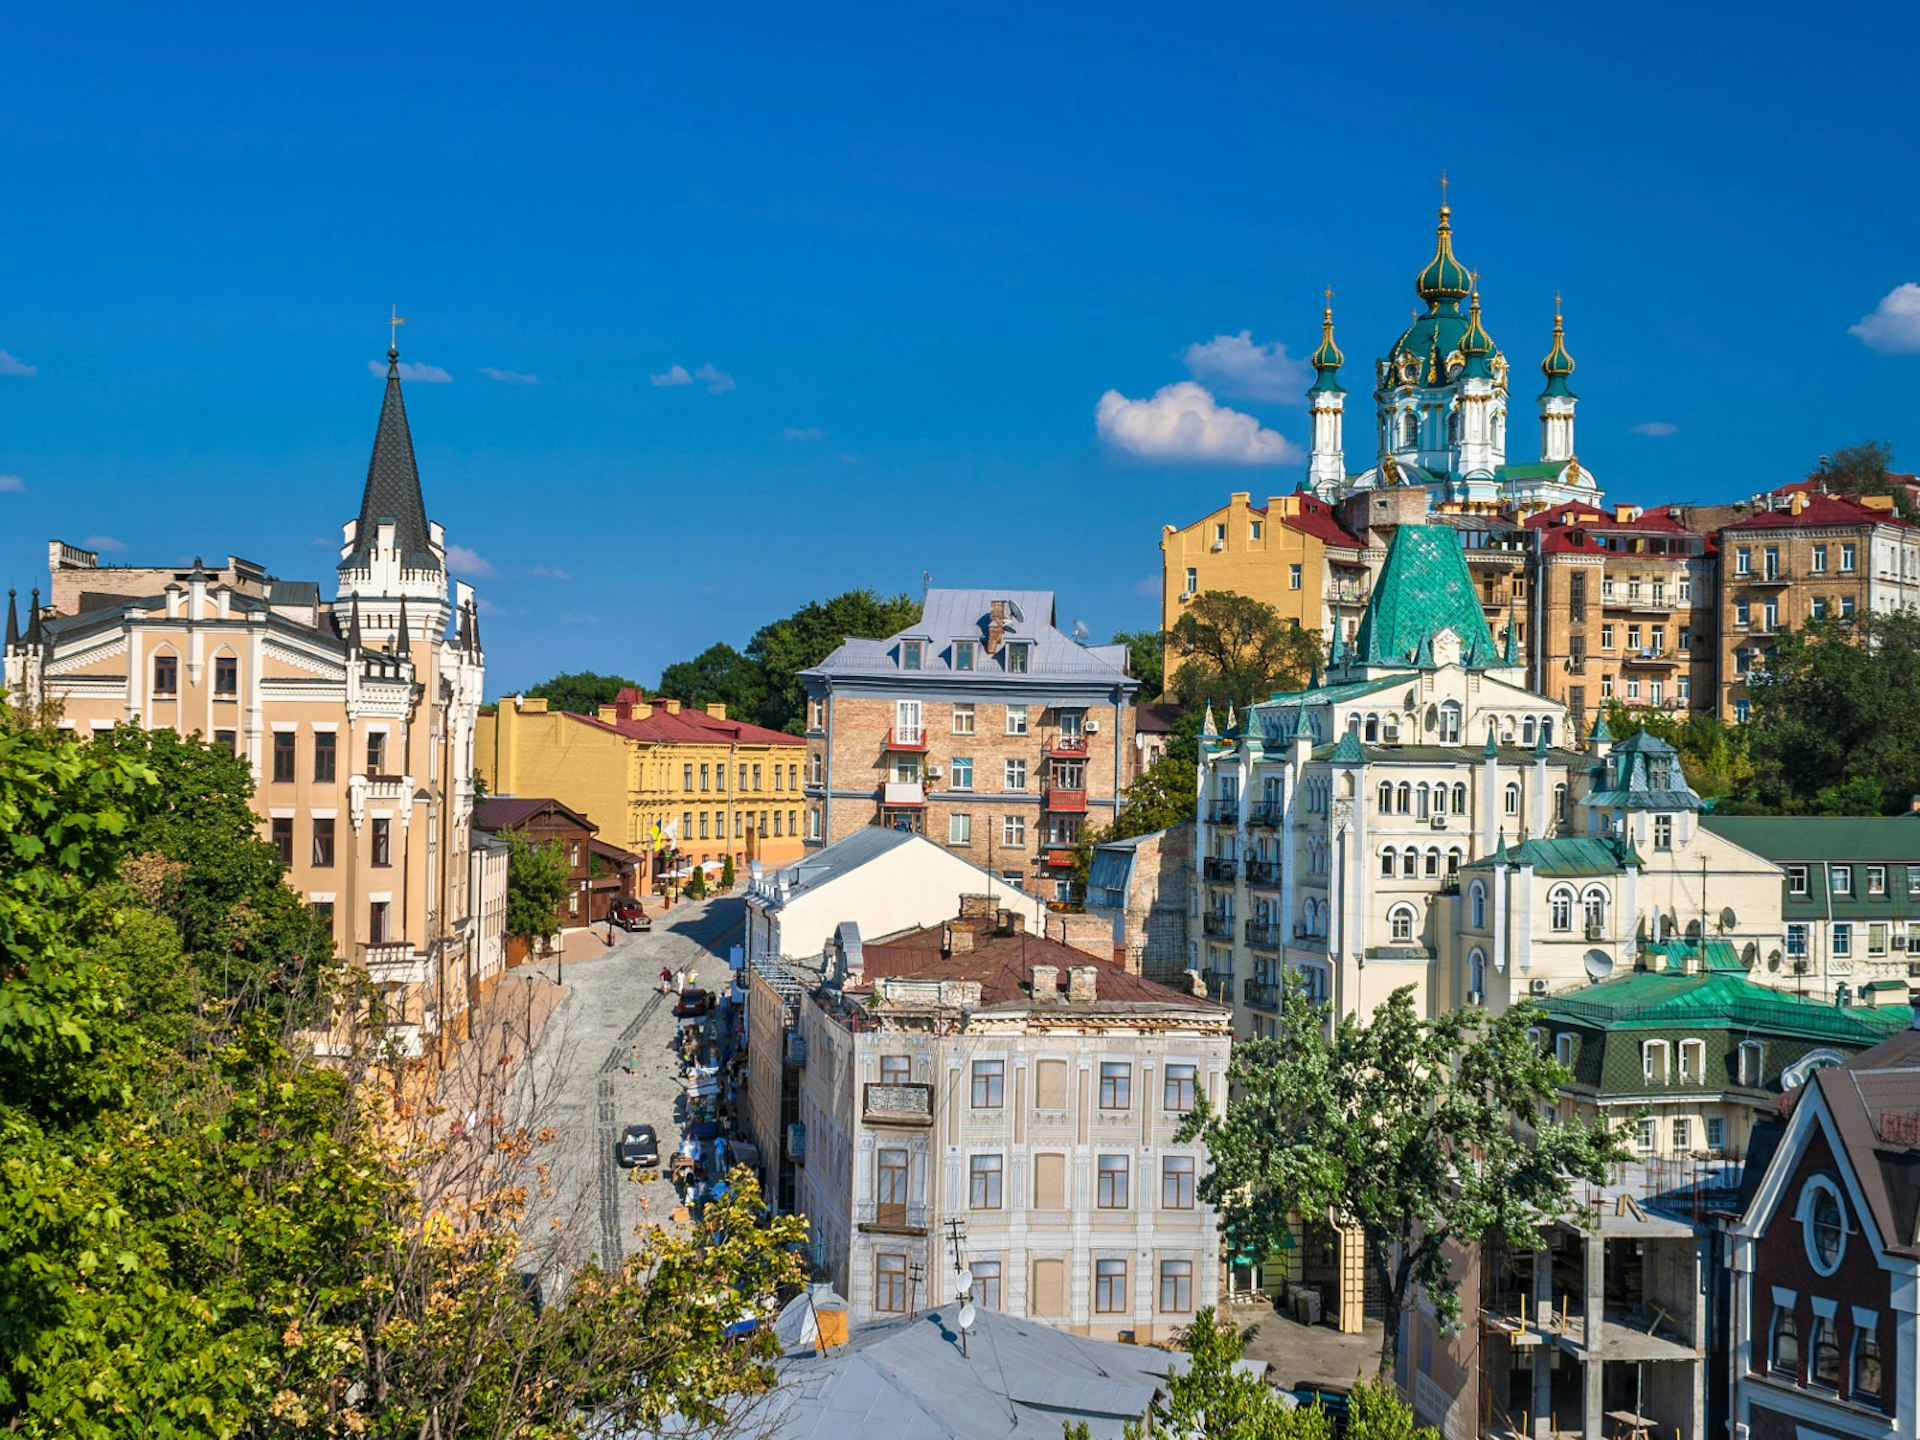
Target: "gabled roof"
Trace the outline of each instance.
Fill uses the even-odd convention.
[[[1625,843],[1608,837],[1562,837],[1525,840],[1510,846],[1503,845],[1505,863],[1511,866],[1529,865],[1542,877],[1578,878],[1617,875],[1638,862]],[[1496,856],[1485,856],[1462,867],[1468,870],[1491,870]]]
[[[592,832],[597,831],[597,825],[582,814],[551,797],[490,797],[475,806],[472,823],[476,829],[494,832],[521,828],[542,815],[553,814],[569,820]]]
[[[1842,1066],[1819,1069],[1810,1078],[1833,1120],[1843,1161],[1853,1174],[1885,1247],[1908,1258],[1920,1253],[1920,1145],[1913,1144],[1913,1118],[1920,1115],[1920,1040],[1912,1029],[1907,1029]]]
[[[1430,646],[1433,635],[1442,628],[1451,628],[1461,640],[1463,664],[1483,669],[1498,658],[1458,537],[1450,526],[1421,524],[1398,527],[1370,597],[1356,640],[1359,663],[1376,666],[1406,666]]]
[[[1844,1045],[1870,1047],[1911,1025],[1912,1011],[1905,1005],[1890,1008],[1840,1007],[1828,1000],[1807,998],[1749,980],[1735,959],[1730,969],[1721,964],[1702,973],[1686,974],[1640,971],[1548,998],[1540,1007],[1547,1016],[1612,1030],[1735,1029],[1755,1035],[1802,1038]]]
[[[1309,492],[1302,491],[1294,497],[1295,510],[1291,513],[1283,513],[1278,517],[1284,526],[1321,540],[1323,544],[1337,548],[1363,550],[1366,544],[1340,524],[1333,508]]]
[[[395,543],[405,569],[438,570],[441,563],[432,550],[423,496],[402,393],[396,351],[390,350],[385,390],[359,514],[353,552],[340,562],[341,569],[365,568],[381,521],[395,522]]]
[[[983,684],[1012,674],[1022,682],[1052,678],[1135,684],[1126,673],[1129,653],[1125,645],[1082,645],[1056,628],[1054,592],[1038,590],[928,589],[920,621],[884,638],[847,637],[833,652],[802,675],[884,677],[909,681],[934,679],[943,684]],[[1004,641],[1029,644],[1027,671],[1010,673],[1004,669],[1005,646],[993,656],[976,652],[973,670],[955,669],[951,642],[961,638],[986,643],[993,603],[1002,602]],[[919,671],[903,670],[898,657],[901,643],[909,638],[926,641]]]

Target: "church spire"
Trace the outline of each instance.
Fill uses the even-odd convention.
[[[1566,464],[1574,459],[1574,415],[1577,398],[1567,382],[1574,369],[1574,361],[1566,349],[1560,297],[1556,295],[1551,348],[1540,366],[1547,382],[1538,398],[1542,427],[1540,460],[1547,463]]]
[[[1332,287],[1326,289],[1321,342],[1310,358],[1318,376],[1308,392],[1311,412],[1312,438],[1308,470],[1308,487],[1324,499],[1335,499],[1346,479],[1342,434],[1345,391],[1339,382],[1337,372],[1344,358],[1334,340],[1331,303]]]
[[[8,601],[5,634],[5,649],[11,651],[20,643],[20,632],[18,622],[16,604],[16,591],[10,587],[8,594]]]
[[[1547,380],[1542,399],[1549,395],[1575,398],[1569,387],[1568,381],[1576,365],[1564,345],[1564,325],[1560,297],[1556,294],[1551,349],[1540,366]]]
[[[1449,205],[1444,203],[1439,207],[1435,256],[1421,272],[1416,281],[1416,292],[1432,309],[1445,305],[1457,316],[1457,302],[1468,295],[1472,287],[1472,280],[1468,271],[1453,255]]]
[[[37,648],[42,644],[43,636],[41,624],[40,590],[36,587],[32,591],[27,624],[23,639],[24,643],[31,648]]]
[[[1328,392],[1345,393],[1338,380],[1337,373],[1345,358],[1334,341],[1334,324],[1331,305],[1332,290],[1330,286],[1324,293],[1327,302],[1323,311],[1322,336],[1320,344],[1310,357],[1310,362],[1317,373],[1316,381],[1309,391],[1309,395]]]
[[[395,528],[395,545],[402,569],[437,571],[443,567],[433,548],[401,386],[397,347],[390,345],[385,390],[351,552],[341,563],[341,569],[368,569],[381,522],[391,521]]]

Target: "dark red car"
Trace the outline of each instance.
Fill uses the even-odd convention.
[[[609,909],[609,922],[629,932],[650,930],[652,922],[636,898],[623,896],[614,900]]]
[[[677,1018],[689,1018],[703,1016],[711,1012],[714,1004],[714,998],[711,992],[698,988],[690,988],[681,993],[676,1003],[674,1012]]]

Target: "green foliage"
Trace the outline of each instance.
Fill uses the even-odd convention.
[[[620,689],[639,688],[639,682],[620,676],[589,671],[561,673],[524,691],[527,698],[545,698],[550,709],[592,716],[600,705],[612,703]]]
[[[736,885],[737,877],[734,856],[729,852],[724,858],[720,880],[720,885],[723,890],[730,890]]]
[[[1249,704],[1267,699],[1275,690],[1296,690],[1308,683],[1314,664],[1324,657],[1321,638],[1290,619],[1283,620],[1272,605],[1227,591],[1204,591],[1198,594],[1165,637],[1175,668],[1167,683],[1170,694],[1187,708],[1200,708],[1211,700],[1223,718],[1229,702],[1244,710]]]
[[[1676,747],[1684,775],[1693,789],[1705,799],[1719,799],[1743,790],[1752,778],[1752,765],[1748,756],[1749,730],[1723,721],[1715,714],[1694,714],[1680,720],[1658,711],[1640,708],[1630,709],[1617,700],[1607,701],[1606,723],[1616,742],[1622,742],[1643,730]]]
[[[1164,638],[1158,630],[1132,632],[1122,631],[1113,634],[1111,643],[1124,645],[1128,648],[1130,672],[1141,682],[1136,699],[1141,703],[1150,703],[1161,699],[1164,687]]]
[[[860,589],[808,604],[790,616],[762,627],[750,640],[745,653],[764,671],[769,694],[758,723],[797,734],[805,729],[806,693],[797,673],[822,661],[848,637],[879,638],[891,635],[920,619],[922,603],[906,594],[883,598],[876,591]]]
[[[1359,1380],[1349,1394],[1349,1414],[1345,1440],[1440,1440],[1436,1428],[1417,1425],[1411,1409],[1390,1379]]]
[[[1866,495],[1887,495],[1893,493],[1892,471],[1894,456],[1891,441],[1866,440],[1837,450],[1823,459],[1818,475],[1830,490],[1840,493]]]
[[[1388,1301],[1379,1373],[1389,1372],[1403,1315],[1423,1292],[1444,1324],[1457,1317],[1460,1299],[1445,1256],[1448,1243],[1467,1245],[1497,1235],[1524,1249],[1542,1217],[1561,1213],[1571,1202],[1571,1178],[1600,1181],[1625,1148],[1603,1125],[1532,1123],[1569,1075],[1526,1036],[1530,1014],[1521,1006],[1491,1020],[1478,1008],[1451,1012],[1429,1022],[1418,1017],[1411,987],[1398,990],[1368,1019],[1350,1013],[1334,1021],[1297,986],[1288,986],[1278,1038],[1237,1043],[1230,1066],[1231,1101],[1224,1113],[1213,1113],[1204,1097],[1181,1128],[1180,1141],[1204,1140],[1215,1167],[1202,1182],[1202,1195],[1219,1209],[1235,1242],[1262,1251],[1277,1246],[1295,1214],[1311,1220],[1327,1214],[1361,1229],[1367,1261]]]
[[[561,912],[571,881],[571,869],[563,846],[555,839],[536,844],[520,831],[508,831],[505,836],[509,845],[507,900],[505,929],[507,936],[532,940],[548,938],[559,928]]]
[[[1753,771],[1751,785],[1738,797],[1757,808],[1785,813],[1846,814],[1899,813],[1920,789],[1920,710],[1911,701],[1920,690],[1920,618],[1902,611],[1823,619],[1778,636],[1764,671],[1748,677],[1753,714],[1746,728]]]
[[[661,672],[658,694],[679,699],[689,705],[702,708],[715,703],[725,704],[729,717],[757,724],[768,704],[768,680],[761,666],[729,645],[717,642],[692,660],[669,665]]]
[[[685,892],[688,897],[695,899],[705,898],[707,891],[704,865],[695,864],[685,886]]]
[[[1069,873],[1076,894],[1084,895],[1093,851],[1100,844],[1152,833],[1194,819],[1198,784],[1197,766],[1193,761],[1166,754],[1128,787],[1113,821],[1103,829],[1084,828],[1075,849],[1073,865]]]

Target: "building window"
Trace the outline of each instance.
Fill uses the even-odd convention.
[[[698,832],[699,838],[704,839],[710,838],[710,812],[704,811],[698,812]],[[721,833],[724,837],[724,828]]]
[[[293,821],[291,817],[273,817],[270,823],[271,841],[280,864],[284,866],[291,866],[293,857]]]
[[[1809,1378],[1811,1384],[1837,1391],[1841,1383],[1842,1373],[1842,1357],[1834,1315],[1816,1314],[1813,1320],[1811,1343],[1812,1361]]]
[[[1737,1060],[1738,1083],[1748,1088],[1761,1086],[1764,1072],[1764,1045],[1757,1041],[1742,1041],[1738,1047]]]
[[[1005,717],[1005,734],[1012,736],[1023,736],[1029,733],[1029,707],[1025,705],[1007,705]]]
[[[1843,543],[1841,547],[1840,568],[1841,573],[1854,573],[1856,569],[1857,553],[1856,545],[1852,543]]]
[[[974,1297],[977,1304],[996,1311],[1002,1308],[1003,1300],[1001,1263],[997,1260],[970,1259],[969,1267],[974,1280]]]
[[[819,752],[813,752],[808,755],[808,784],[817,787],[823,783],[824,769],[824,755]]]
[[[1752,563],[1752,553],[1749,547],[1737,547],[1735,571],[1736,575],[1744,576],[1751,573]]]
[[[387,734],[383,731],[370,732],[367,738],[367,775],[372,776],[383,776],[387,774],[385,760]]]
[[[949,814],[949,845],[962,846],[971,844],[971,814]]]
[[[1401,905],[1394,908],[1389,914],[1390,930],[1390,937],[1393,943],[1404,945],[1412,943],[1415,918],[1413,907]]]
[[[1001,1209],[1002,1202],[1003,1157],[999,1154],[971,1156],[969,1169],[970,1209]]]
[[[1030,645],[1024,642],[1011,643],[1006,646],[1006,668],[1009,673],[1021,674],[1028,673],[1030,666]]]
[[[1607,892],[1595,886],[1584,893],[1582,903],[1585,926],[1589,938],[1602,938],[1606,924],[1608,899]]]
[[[1192,1109],[1196,1102],[1197,1067],[1193,1064],[1171,1063],[1165,1067],[1163,1090],[1163,1108],[1171,1112],[1183,1114]]]
[[[1851,957],[1851,922],[1835,922],[1831,928],[1830,953],[1834,959],[1846,959]]]
[[[1824,1176],[1814,1176],[1802,1191],[1798,1217],[1802,1223],[1807,1256],[1816,1271],[1823,1276],[1830,1276],[1837,1271],[1845,1249],[1848,1228],[1837,1187]]]
[[[215,658],[214,671],[214,691],[216,695],[237,696],[238,688],[238,666],[237,657],[229,656],[220,656]]]
[[[283,783],[293,782],[295,776],[296,751],[297,735],[291,731],[277,731],[273,733],[272,750],[272,781]]]
[[[1691,1119],[1683,1117],[1672,1120],[1672,1150],[1677,1155],[1685,1155],[1691,1152]]]
[[[1815,543],[1811,549],[1811,572],[1815,574],[1825,574],[1828,568],[1828,546],[1823,543]]]
[[[954,642],[952,653],[953,657],[953,668],[957,671],[970,672],[975,669],[975,642],[968,640],[959,640]]]
[[[904,1254],[892,1253],[876,1255],[875,1290],[875,1309],[880,1312],[893,1313],[904,1312],[907,1305],[907,1262]]]
[[[1517,816],[1520,809],[1520,787],[1516,784],[1508,784],[1504,789],[1503,806],[1504,814],[1510,817]]]
[[[377,867],[391,866],[391,819],[376,818],[371,821],[371,864]]]
[[[1192,1209],[1195,1205],[1195,1188],[1196,1168],[1194,1156],[1164,1156],[1162,1164],[1162,1207],[1172,1209]]]
[[[810,808],[807,813],[808,817],[808,838],[817,842],[822,836],[821,811]]]
[[[1555,1059],[1563,1066],[1571,1067],[1574,1061],[1575,1037],[1570,1033],[1562,1032],[1555,1035]]]
[[[951,732],[956,735],[971,735],[975,733],[976,712],[973,703],[953,704],[951,718]]]
[[[1643,1077],[1648,1083],[1664,1085],[1670,1083],[1670,1046],[1666,1040],[1653,1040],[1642,1043],[1643,1061]]]
[[[1786,867],[1789,894],[1795,896],[1804,896],[1808,894],[1808,867],[1803,864],[1791,864]]]
[[[1001,1060],[977,1060],[972,1063],[971,1074],[971,1095],[973,1109],[1002,1108],[1004,1101],[1004,1078],[1005,1062]]]
[[[1883,1405],[1883,1366],[1877,1334],[1877,1317],[1869,1315],[1865,1320],[1857,1310],[1854,1317],[1853,1350],[1851,1369],[1850,1398],[1857,1403],[1878,1406]]]
[[[178,658],[168,653],[155,656],[153,664],[153,692],[156,697],[173,696],[177,694],[178,686]]]
[[[1189,1260],[1163,1260],[1160,1264],[1159,1293],[1159,1311],[1183,1314],[1192,1311],[1193,1263]]]
[[[907,640],[902,642],[901,651],[901,665],[904,670],[917,671],[922,670],[922,657],[923,643],[918,640]]]
[[[1188,598],[1197,592],[1197,567],[1187,567],[1185,571],[1185,580],[1184,589]]]
[[[752,782],[751,789],[756,792],[762,790],[762,765],[755,764],[751,768]]]
[[[809,728],[816,731],[825,729],[826,705],[825,700],[816,698],[809,701]]]
[[[910,1083],[910,1058],[904,1055],[884,1055],[879,1058],[879,1082],[883,1085],[898,1085]]]
[[[1574,896],[1572,890],[1565,887],[1554,889],[1550,896],[1550,928],[1556,932],[1570,932],[1572,928],[1572,916]]]
[[[1102,1110],[1125,1110],[1131,1107],[1131,1066],[1126,1062],[1115,1062],[1109,1061],[1100,1063],[1099,1080],[1099,1105]]]
[[[1096,1202],[1099,1209],[1125,1209],[1129,1203],[1129,1172],[1127,1156],[1103,1154],[1097,1157],[1097,1184]]]
[[[1021,848],[1025,847],[1026,821],[1025,816],[1016,814],[1003,817],[1003,826],[1002,845],[1008,848]]]
[[[313,821],[312,846],[312,864],[319,868],[331,867],[334,862],[335,821],[332,817],[318,818]]]
[[[1885,865],[1868,865],[1866,869],[1866,893],[1870,896],[1884,896],[1887,892]]]
[[[1027,788],[1027,761],[1022,758],[1008,758],[1004,764],[1004,789],[1009,792],[1024,792]]]
[[[370,902],[369,909],[368,939],[370,944],[377,945],[386,943],[387,937],[390,902],[382,901]]]
[[[1101,1259],[1095,1261],[1095,1284],[1094,1307],[1096,1313],[1109,1314],[1123,1313],[1126,1309],[1127,1263],[1124,1259]]]
[[[1706,1145],[1709,1150],[1717,1152],[1725,1148],[1725,1120],[1721,1117],[1708,1117],[1705,1122]]]
[[[230,730],[215,730],[214,735],[214,744],[228,753],[237,753],[237,732]]]
[[[1462,713],[1459,705],[1451,700],[1442,704],[1439,711],[1438,726],[1438,740],[1441,745],[1458,745],[1461,740],[1461,729]]]
[[[1484,886],[1476,880],[1471,886],[1469,892],[1470,902],[1471,928],[1484,929],[1486,924],[1486,892]]]
[[[1773,1371],[1797,1378],[1800,1355],[1799,1336],[1791,1302],[1783,1304],[1776,1299],[1769,1336],[1768,1349],[1769,1366]]]
[[[956,791],[971,791],[973,787],[973,761],[971,757],[954,757],[949,764],[949,789]]]
[[[1301,590],[1303,585],[1303,567],[1299,564],[1290,564],[1289,569],[1289,589],[1296,591]]]
[[[1643,1118],[1636,1123],[1635,1148],[1642,1153],[1651,1154],[1655,1148],[1655,1121],[1650,1118]]]

